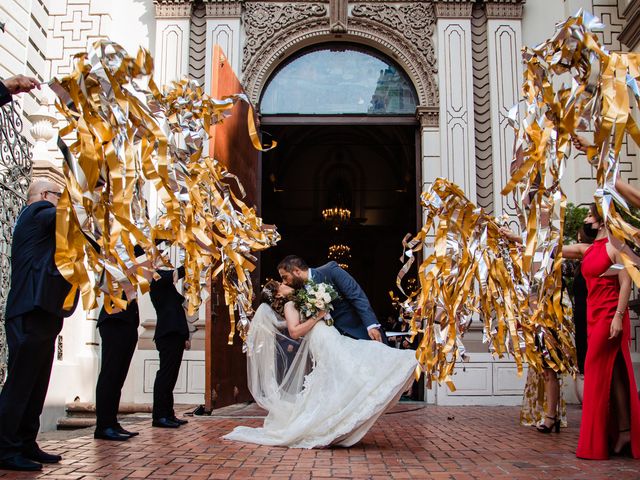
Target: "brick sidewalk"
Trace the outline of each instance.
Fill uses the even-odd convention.
[[[140,436],[123,443],[94,440],[91,436],[41,441],[44,450],[62,454],[64,458],[61,464],[47,467],[39,474],[0,473],[1,478],[94,479],[146,478],[151,479],[297,479],[320,478],[347,479],[490,479],[494,480],[575,479],[640,479],[640,462],[625,458],[596,462],[575,459],[574,452],[577,440],[580,411],[574,407],[569,410],[570,427],[559,434],[544,435],[518,424],[519,409],[511,407],[436,407],[417,404],[402,404],[382,417],[358,446],[348,449],[303,450],[258,446],[221,440],[220,436],[239,424],[255,426],[262,424],[256,407],[237,407],[221,411],[214,417],[192,418],[189,424],[177,430],[152,429],[149,421],[126,425],[140,431]]]

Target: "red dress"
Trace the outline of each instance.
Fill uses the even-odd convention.
[[[609,459],[609,436],[617,437],[617,432],[609,430],[609,425],[615,425],[610,416],[610,388],[614,364],[618,353],[622,354],[627,373],[630,398],[630,428],[632,453],[634,458],[640,458],[640,407],[629,349],[630,337],[630,324],[628,311],[624,314],[622,334],[609,341],[609,333],[611,322],[617,309],[620,287],[617,275],[600,277],[613,264],[606,250],[608,239],[604,238],[595,241],[586,251],[582,264],[582,272],[587,284],[587,352],[585,362],[583,405],[580,433],[576,455],[581,458],[590,459]]]

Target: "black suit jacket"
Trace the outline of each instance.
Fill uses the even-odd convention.
[[[97,323],[98,327],[106,321],[115,320],[123,321],[129,324],[137,326],[139,325],[139,312],[137,300],[129,302],[126,309],[108,314],[103,306],[100,312]]]
[[[334,320],[334,324],[338,330],[356,339],[369,339],[367,328],[378,323],[377,317],[373,311],[366,295],[355,279],[335,262],[332,261],[318,268],[311,269],[311,279],[317,283],[331,283],[341,297],[332,302],[334,308],[330,313]]]
[[[154,337],[154,341],[170,334],[178,334],[183,336],[185,340],[189,338],[189,331],[185,311],[183,307],[184,298],[176,289],[173,279],[173,270],[158,270],[160,278],[151,282],[150,289],[150,297],[157,314],[157,322]],[[178,268],[178,278],[184,277],[184,267]]]
[[[10,319],[35,310],[40,309],[59,317],[69,316],[74,310],[78,297],[77,293],[71,310],[63,310],[64,301],[70,290],[71,286],[58,271],[54,259],[56,246],[55,231],[56,207],[48,201],[39,201],[27,206],[22,210],[14,229],[11,253],[11,287],[8,295],[5,318]]]
[[[12,100],[12,97],[9,91],[2,81],[0,81],[0,107],[8,103]]]

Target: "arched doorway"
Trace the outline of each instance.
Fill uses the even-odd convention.
[[[262,116],[262,130],[279,141],[279,147],[262,155],[261,215],[267,223],[276,223],[282,236],[281,243],[261,255],[261,281],[277,276],[276,265],[287,254],[299,254],[315,267],[334,259],[348,269],[365,290],[380,321],[391,329],[397,314],[389,292],[395,289],[395,278],[401,266],[402,240],[407,233],[416,231],[418,215],[419,177],[419,126],[415,116],[418,98],[410,80],[398,65],[375,50],[348,43],[326,43],[299,51],[276,69],[264,88],[259,105]],[[422,388],[416,388],[414,399],[422,399]]]

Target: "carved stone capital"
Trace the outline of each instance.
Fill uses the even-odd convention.
[[[523,11],[523,3],[492,2],[485,4],[487,16],[488,19],[522,19]]]
[[[154,0],[155,12],[156,18],[187,18],[191,16],[192,2],[188,0]]]
[[[207,17],[216,17],[220,18],[225,17],[241,17],[242,9],[243,0],[228,0],[222,1],[210,0],[204,2]]]
[[[470,0],[434,0],[435,14],[437,18],[469,18],[472,16],[473,2]]]
[[[433,127],[439,127],[439,108],[435,106],[418,106],[416,109],[416,118],[419,122],[422,128]]]

